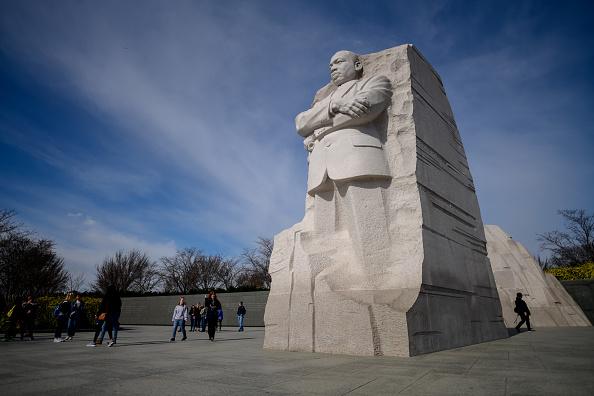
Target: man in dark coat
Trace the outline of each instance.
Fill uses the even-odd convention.
[[[531,327],[529,317],[531,313],[526,303],[522,298],[522,293],[517,293],[517,296],[515,300],[515,306],[514,311],[520,316],[521,320],[516,327],[516,331],[520,332],[520,328],[525,322],[528,330],[531,331]]]

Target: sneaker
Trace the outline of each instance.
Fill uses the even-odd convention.
[[[53,342],[56,343],[63,342],[63,339],[59,338],[54,338]]]
[[[86,345],[88,347],[96,347],[96,344],[92,342]]]
[[[70,341],[73,339],[71,338],[73,337],[69,336],[65,338],[64,341]]]
[[[111,347],[117,343],[114,341],[110,341],[107,346],[110,347]]]
[[[186,337],[184,337],[180,340],[183,341],[184,341],[188,338]]]
[[[170,342],[174,342],[175,340],[175,338],[171,338],[170,341]]]

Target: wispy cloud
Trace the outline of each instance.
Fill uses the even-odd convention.
[[[592,49],[577,51],[569,36],[547,18],[551,12],[535,3],[523,2],[506,13],[498,2],[470,5],[465,2],[374,2],[362,8],[356,1],[341,4],[274,2],[235,2],[221,6],[215,2],[176,1],[174,5],[145,1],[140,9],[134,2],[65,2],[58,6],[25,1],[6,6],[0,16],[0,50],[49,96],[69,103],[73,113],[85,115],[84,122],[33,122],[26,116],[0,111],[0,141],[25,152],[34,160],[50,167],[57,181],[11,179],[0,191],[2,201],[18,207],[30,223],[57,240],[69,264],[90,270],[102,257],[120,247],[143,247],[157,257],[189,244],[234,255],[260,235],[271,235],[301,219],[305,193],[306,159],[292,122],[295,114],[309,106],[314,91],[328,80],[326,63],[333,50],[345,48],[369,53],[409,41],[417,45],[442,74],[469,157],[485,220],[500,225],[536,251],[535,234],[556,226],[555,209],[571,206],[589,208],[592,189],[582,185],[593,177],[594,164],[587,150],[592,147],[592,116],[577,111],[593,98],[563,86],[569,66],[592,61]]]

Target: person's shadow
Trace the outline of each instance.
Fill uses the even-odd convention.
[[[508,337],[512,337],[520,334],[522,332],[518,332],[516,328],[514,327],[510,328],[507,328],[508,333]]]

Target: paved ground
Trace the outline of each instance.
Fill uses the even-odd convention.
[[[253,328],[241,333],[228,329],[218,333],[216,342],[211,343],[203,333],[189,333],[188,341],[169,343],[169,327],[137,326],[121,332],[118,347],[85,348],[91,333],[81,333],[73,342],[53,344],[49,334],[41,335],[34,341],[0,343],[0,395],[78,395],[111,394],[169,395],[192,392],[197,395],[325,394],[332,395],[370,395],[393,394],[420,395],[594,395],[594,328],[552,328],[523,333],[508,339],[411,358],[366,358],[305,353],[270,352],[262,350],[263,328]]]

